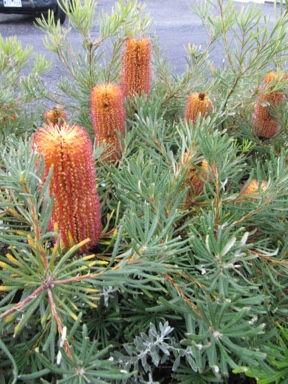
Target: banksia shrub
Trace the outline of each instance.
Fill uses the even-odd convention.
[[[125,135],[125,120],[126,114],[124,104],[124,96],[122,91],[119,86],[111,83],[103,83],[105,84],[98,85],[92,88],[91,93],[91,107],[92,121],[96,139],[97,145],[109,145],[102,155],[103,160],[108,161],[117,161],[121,156],[121,150],[119,140],[119,134],[123,136]]]
[[[283,90],[279,89],[277,91],[277,83],[287,78],[286,74],[280,77],[278,72],[269,72],[264,78],[255,107],[252,120],[252,127],[256,134],[260,137],[266,138],[270,138],[274,136],[279,130],[279,120],[275,114],[275,107],[279,106],[285,102],[285,94]]]
[[[50,124],[55,125],[55,124],[60,125],[64,124],[67,119],[67,114],[62,105],[56,105],[55,107],[49,110],[44,113],[44,121],[46,124]]]
[[[186,104],[184,117],[187,122],[192,121],[194,124],[199,114],[203,117],[205,117],[210,113],[212,113],[213,109],[212,103],[211,102],[209,98],[205,93],[201,92],[200,93],[196,92],[189,95],[188,99]]]
[[[80,126],[71,126],[64,124],[62,126],[54,125],[38,128],[33,137],[33,148],[43,155],[45,164],[45,178],[51,167],[54,167],[50,185],[50,192],[54,197],[54,204],[50,223],[52,230],[57,224],[63,243],[68,249],[72,243],[77,243],[88,238],[91,241],[80,249],[84,252],[96,245],[99,240],[102,228],[101,224],[100,205],[98,193],[96,186],[96,174],[94,164],[92,144],[87,132]]]
[[[148,98],[150,96],[151,84],[151,43],[149,39],[144,37],[136,39],[132,38],[127,39],[125,49],[122,60],[123,64],[120,83],[123,90],[125,96],[133,96],[134,93],[140,95],[143,93],[147,94]]]

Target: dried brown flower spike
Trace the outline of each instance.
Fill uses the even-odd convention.
[[[263,83],[260,89],[258,99],[255,105],[252,121],[252,127],[255,132],[259,137],[268,138],[272,138],[278,132],[279,128],[279,120],[275,114],[275,107],[279,106],[285,102],[285,93],[283,89],[277,89],[277,83],[286,79],[288,74],[285,74],[280,76],[278,72],[270,72],[263,78]]]

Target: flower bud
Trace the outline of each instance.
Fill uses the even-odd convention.
[[[67,119],[67,114],[62,105],[56,105],[55,107],[49,110],[44,113],[44,121],[46,124],[50,124],[55,125],[55,124],[60,125],[64,124],[64,123]]]
[[[200,117],[205,117],[213,111],[213,107],[211,102],[209,98],[205,93],[201,92],[200,93],[197,92],[190,94],[187,101],[185,109],[185,113],[184,117],[187,122],[192,121],[194,124],[199,114],[202,116]]]

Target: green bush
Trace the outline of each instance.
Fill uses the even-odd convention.
[[[233,1],[207,0],[195,9],[207,31],[208,39],[205,48],[190,43],[187,48],[187,66],[182,76],[175,76],[153,37],[153,79],[150,99],[142,95],[126,101],[126,131],[121,158],[117,164],[104,163],[100,157],[103,148],[95,146],[95,163],[101,206],[103,230],[100,241],[90,254],[78,254],[82,243],[63,249],[48,224],[53,206],[53,197],[49,193],[49,184],[53,169],[43,184],[44,161],[31,150],[31,136],[41,121],[47,102],[53,100],[41,76],[50,67],[45,59],[38,57],[29,75],[20,72],[30,66],[31,48],[22,48],[15,38],[0,39],[1,91],[0,118],[1,146],[0,175],[0,332],[0,383],[182,383],[287,383],[287,267],[288,237],[287,102],[278,105],[270,112],[279,121],[279,131],[270,139],[258,138],[252,128],[252,116],[264,75],[273,70],[283,74],[287,68],[287,13],[275,15],[275,22],[264,16],[260,5],[235,6]],[[83,126],[94,140],[90,109],[90,90],[96,84],[119,81],[123,46],[128,36],[150,36],[150,19],[143,13],[144,7],[135,0],[119,1],[111,14],[97,14],[97,37],[91,34],[97,10],[93,0],[72,0],[71,5],[62,5],[69,18],[68,27],[55,24],[52,15],[39,21],[39,27],[46,33],[45,44],[61,61],[66,74],[58,85],[63,95],[56,101],[64,105],[70,115],[69,122]],[[206,92],[213,103],[213,113],[194,122],[184,121],[184,110],[188,95],[193,92]],[[191,178],[198,173],[204,159],[210,167],[199,176],[203,186],[203,193],[196,194],[190,191]],[[223,53],[223,65],[216,68],[208,55],[220,46]],[[81,35],[81,45],[76,47],[68,36],[72,27]],[[287,79],[283,75],[275,86],[287,96]],[[249,196],[244,191],[252,180],[257,180],[259,187]]]

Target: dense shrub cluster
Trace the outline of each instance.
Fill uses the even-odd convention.
[[[39,21],[39,28],[45,32],[45,47],[58,55],[66,74],[59,82],[57,94],[50,94],[42,77],[52,65],[13,38],[0,39],[0,147],[0,384],[25,383],[92,383],[182,383],[288,383],[288,333],[287,328],[288,254],[287,83],[287,14],[283,12],[264,19],[260,5],[236,6],[233,1],[211,0],[201,1],[194,10],[207,30],[207,44],[202,48],[191,43],[187,48],[187,66],[182,76],[175,76],[160,51],[156,39],[151,37],[150,20],[137,0],[117,1],[111,14],[97,14],[94,0],[72,0],[70,4],[62,3],[69,20],[67,25],[54,24],[53,15]],[[215,48],[223,53],[223,65],[216,68],[209,55]],[[80,33],[82,45],[76,48],[69,37],[71,27]],[[24,76],[22,70],[28,66],[31,72]]]

